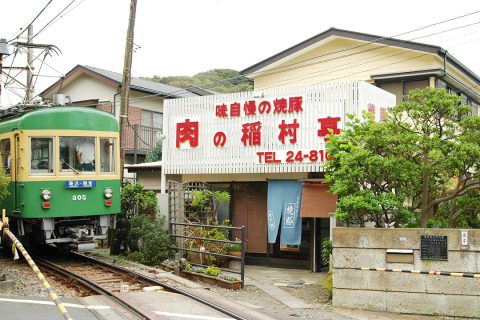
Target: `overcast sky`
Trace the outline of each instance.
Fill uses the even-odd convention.
[[[227,68],[242,70],[254,64],[332,27],[384,36],[392,36],[445,20],[480,10],[480,2],[469,0],[444,1],[440,0],[367,1],[349,0],[324,1],[318,0],[176,0],[170,1],[138,0],[135,28],[135,44],[139,46],[133,57],[132,76],[146,76],[189,75],[215,68]],[[34,43],[54,44],[62,51],[61,55],[53,55],[46,60],[49,66],[42,67],[41,74],[55,76],[63,75],[79,63],[122,73],[130,0],[53,0],[34,23],[34,35],[63,9],[73,1],[62,17],[35,37]],[[407,40],[427,36],[414,41],[441,46],[480,76],[480,13],[398,37]],[[2,0],[0,24],[0,38],[12,39],[31,21],[50,0]],[[36,93],[40,92],[57,79],[44,77],[37,82]],[[8,105],[16,100],[6,89],[2,94],[2,105]],[[25,65],[25,56],[17,56],[14,62],[15,67]],[[4,66],[11,66],[13,55],[4,59]]]

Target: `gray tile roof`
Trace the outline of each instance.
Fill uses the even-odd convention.
[[[335,28],[331,28],[323,32],[272,56],[257,63],[239,72],[248,77],[252,77],[258,71],[284,58],[323,40],[329,37],[334,36],[355,39],[363,41],[387,45],[436,54],[443,58],[457,67],[469,76],[475,82],[480,83],[480,77],[452,56],[445,50],[438,46],[415,42],[380,36]]]
[[[156,94],[160,96],[165,96],[175,98],[180,98],[195,97],[201,95],[188,90],[152,81],[136,77],[132,77],[130,87],[131,89],[141,91],[147,93]],[[122,75],[123,74],[107,70],[84,65],[79,65],[82,67],[100,75],[107,78],[120,84],[122,83]]]

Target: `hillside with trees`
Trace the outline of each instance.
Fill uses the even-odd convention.
[[[242,75],[238,71],[230,69],[213,69],[208,71],[199,73],[192,76],[167,76],[163,77],[155,75],[151,78],[146,78],[146,79],[182,88],[192,87],[191,86],[203,88],[204,89],[221,93],[229,93],[253,90],[253,82],[249,79]]]

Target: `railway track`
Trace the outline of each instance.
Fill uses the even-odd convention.
[[[159,319],[159,315],[153,315],[147,310],[142,310],[125,300],[120,293],[126,291],[122,289],[128,288],[128,292],[142,291],[144,287],[159,286],[164,290],[173,293],[179,294],[187,297],[216,310],[234,319],[242,320],[253,319],[240,309],[227,306],[191,290],[180,288],[117,265],[113,265],[81,254],[72,254],[67,261],[53,262],[48,259],[36,257],[35,260],[39,267],[48,270],[49,272],[67,279],[71,283],[82,286],[93,293],[109,297],[136,319]]]

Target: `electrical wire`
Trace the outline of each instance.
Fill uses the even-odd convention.
[[[271,75],[284,72],[307,67],[308,66],[315,65],[340,59],[345,57],[349,57],[367,52],[381,49],[390,46],[386,45],[378,47],[367,49],[344,55],[306,64],[298,65],[302,63],[323,57],[338,53],[340,53],[367,46],[386,39],[391,39],[391,37],[378,37],[371,41],[349,48],[343,49],[309,58],[298,61],[294,63],[272,68],[268,72],[260,71],[251,72],[246,74],[216,81],[200,86],[195,86],[198,88],[208,90],[206,89],[213,86],[213,85],[222,83],[236,79],[261,73],[265,75]],[[398,34],[403,35],[428,28],[429,27],[452,21],[458,19],[475,14],[480,13],[480,10],[445,20],[409,31]],[[432,36],[480,24],[480,22],[473,23],[429,34],[414,38],[411,40],[415,40]],[[145,99],[163,95],[164,94],[153,94],[151,95],[147,95],[130,99],[130,101],[137,101],[141,99]],[[182,93],[189,93],[189,88],[196,88],[191,86],[168,93],[171,95]],[[292,68],[285,70],[279,70],[293,66]],[[401,51],[405,49],[397,49]]]
[[[42,28],[32,37],[30,38],[30,42],[31,41],[38,35],[51,25],[53,25],[56,21],[54,23],[54,20],[58,17],[73,4],[77,0],[73,0],[63,9],[53,18]]]
[[[322,75],[322,76],[331,74],[336,73],[343,70],[363,65],[363,63],[356,64],[352,64],[352,62],[347,62],[346,64],[333,66],[327,70],[335,69],[330,72],[323,72],[324,70],[317,71],[301,75],[297,77],[270,83],[268,87],[261,88],[263,89],[269,89],[281,84],[282,86],[293,83],[292,79],[293,80],[305,80],[313,78]],[[370,61],[369,63],[373,62],[408,53],[418,51],[413,49],[395,49],[390,51],[363,59],[354,62],[359,62],[371,59],[389,53],[399,51],[399,53],[394,54]],[[410,58],[397,62],[386,64],[373,68],[351,74],[349,76],[358,74],[369,71],[376,70],[381,68],[390,66],[402,62],[411,60],[413,59]],[[334,78],[323,81],[321,83],[337,80],[344,77],[339,78]],[[414,59],[424,57],[430,53],[418,55]],[[337,68],[342,66],[348,66],[345,68]],[[451,29],[443,31],[446,32],[453,30]],[[453,29],[454,30],[461,28],[462,27],[454,28]],[[421,38],[428,37],[423,35]],[[480,22],[478,22],[474,24],[480,24]],[[469,86],[468,88],[473,91]],[[310,75],[314,76],[306,77]],[[474,25],[471,24],[467,26]]]
[[[62,15],[60,14],[66,9],[74,2],[77,0],[74,0],[61,12],[52,20],[52,22],[47,25],[43,28],[43,31],[47,30],[50,27],[59,21],[59,20],[67,15],[76,8],[84,2],[86,0],[82,0],[76,5]]]
[[[54,0],[49,0],[48,2],[32,20],[28,25],[26,24],[22,27],[20,28],[21,32],[16,36],[14,36],[11,40],[7,41],[10,42],[19,38],[36,20],[47,8],[52,2]]]

